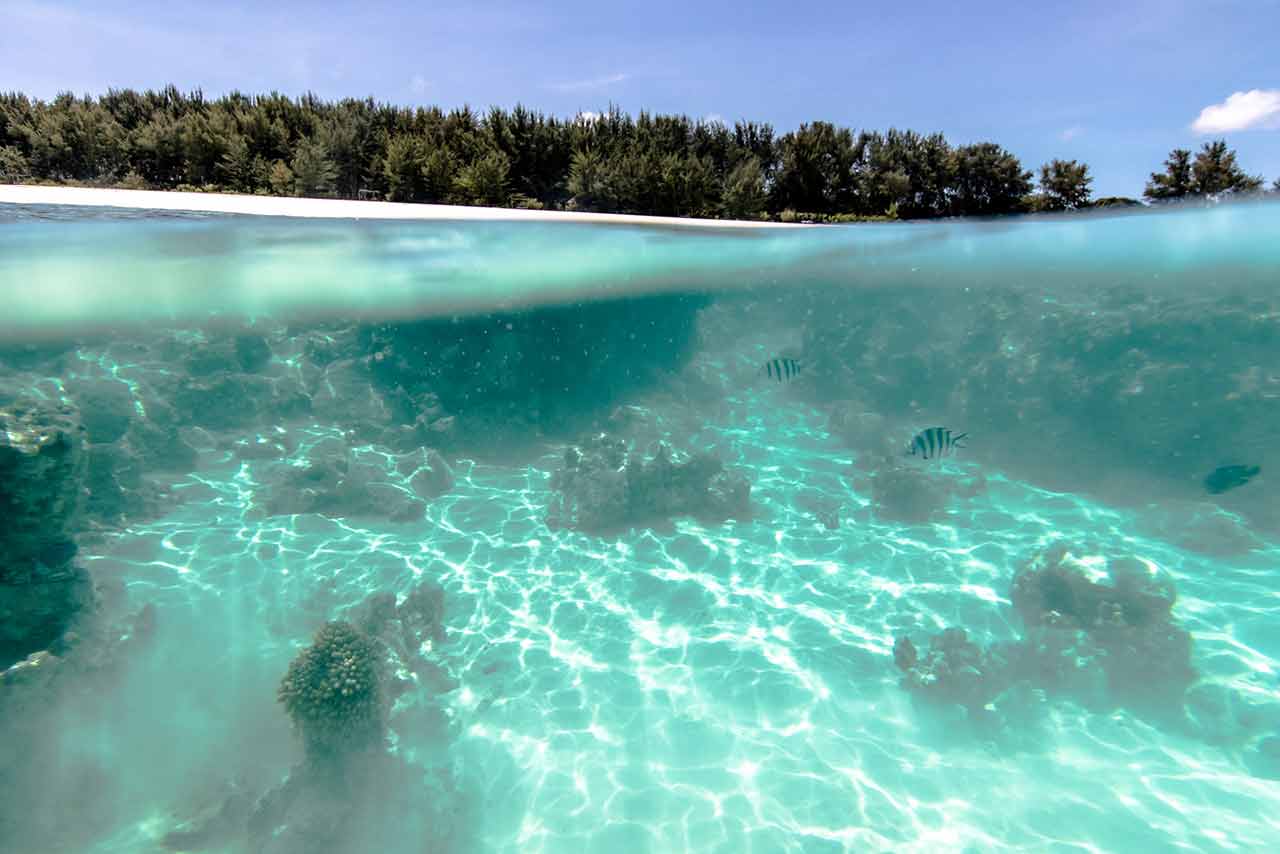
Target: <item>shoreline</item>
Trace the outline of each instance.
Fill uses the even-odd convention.
[[[0,185],[0,204],[47,205],[236,214],[258,216],[329,219],[424,221],[516,221],[659,226],[669,228],[727,230],[812,228],[809,224],[669,217],[643,215],[556,211],[377,201],[326,199],[152,190],[137,190],[29,185]]]

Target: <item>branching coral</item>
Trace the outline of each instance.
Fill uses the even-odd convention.
[[[292,662],[279,687],[278,697],[302,736],[308,753],[314,756],[341,754],[378,744],[385,731],[385,712],[377,647],[373,641],[346,622],[330,622],[318,632],[313,643]]]

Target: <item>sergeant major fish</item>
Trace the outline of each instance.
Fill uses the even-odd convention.
[[[919,456],[927,460],[955,454],[956,450],[965,447],[959,443],[967,437],[967,433],[953,433],[949,428],[939,427],[930,427],[917,434],[913,439],[908,448],[908,456]]]
[[[802,365],[800,361],[794,358],[776,357],[767,361],[762,368],[762,372],[771,379],[781,382],[788,382],[795,378],[800,373]]]

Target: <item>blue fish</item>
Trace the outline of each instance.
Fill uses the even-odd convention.
[[[1212,494],[1220,494],[1246,484],[1261,471],[1260,466],[1244,465],[1225,465],[1216,469],[1205,478],[1204,484],[1207,491]]]

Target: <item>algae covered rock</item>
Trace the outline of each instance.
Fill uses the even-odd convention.
[[[403,455],[397,460],[397,471],[409,479],[410,485],[416,495],[425,500],[432,500],[452,490],[456,481],[452,470],[442,455],[435,450],[420,449],[416,452]]]
[[[312,644],[291,663],[278,689],[278,697],[300,734],[309,754],[326,756],[351,752],[378,746],[383,738],[386,724],[378,649],[371,639],[346,622],[330,622],[319,631]]]
[[[1169,578],[1130,557],[1112,557],[1105,563],[1108,584],[1092,577],[1090,571],[1064,546],[1057,546],[1033,558],[1015,574],[1009,598],[1027,631],[1028,663],[1042,670],[1041,679],[1063,676],[1058,665],[1066,661],[1077,662],[1097,674],[1105,674],[1108,700],[1159,716],[1181,716],[1183,695],[1197,676],[1191,662],[1192,640],[1190,633],[1175,622],[1171,613],[1177,594]],[[1053,674],[1044,669],[1054,663]]]
[[[264,472],[264,484],[255,495],[255,504],[269,516],[290,515],[312,513],[337,518],[386,519],[396,522],[410,522],[423,519],[427,503],[415,494],[416,484],[402,484],[399,477],[388,470],[385,458],[376,453],[357,453],[335,441],[327,441],[312,448],[305,464],[277,463]]]
[[[77,402],[90,443],[110,443],[118,440],[125,435],[137,413],[133,392],[128,384],[120,380],[105,378],[76,380],[66,384],[67,390]]]
[[[78,527],[84,496],[84,479],[87,463],[85,430],[75,410],[68,406],[26,400],[0,409],[0,516],[5,522],[0,528],[0,567],[35,559],[52,543],[69,540]]]
[[[971,709],[980,708],[992,700],[1009,682],[1007,665],[997,653],[983,648],[971,641],[964,629],[952,626],[933,636],[922,655],[906,635],[899,637],[894,645],[894,662],[903,673],[902,686],[912,694],[936,703],[950,703]]]
[[[74,540],[83,514],[87,460],[85,431],[75,410],[65,405],[30,400],[19,401],[0,409],[0,534],[0,667],[48,646],[60,637],[77,613],[93,602],[93,589],[86,572],[72,563],[78,550]]]
[[[689,515],[712,523],[750,515],[750,483],[743,475],[726,469],[718,458],[708,453],[685,454],[673,451],[663,442],[649,458],[630,450],[625,441],[601,433],[580,446],[567,448],[562,469],[554,475],[551,486],[558,492],[548,513],[549,524],[595,532]]]

